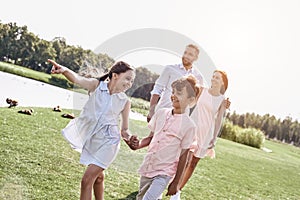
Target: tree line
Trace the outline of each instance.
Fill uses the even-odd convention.
[[[42,39],[28,30],[27,26],[19,26],[15,23],[10,23],[4,24],[0,22],[0,61],[8,62],[38,71],[49,73],[52,67],[46,62],[48,58],[56,60],[59,63],[68,67],[74,71],[87,76],[91,75],[96,76],[104,72],[115,61],[106,54],[95,54],[93,51],[84,49],[79,46],[68,45],[64,37],[57,37],[50,41]]]
[[[15,23],[8,23],[6,24],[0,23],[0,61],[8,62],[42,72],[49,73],[52,67],[45,61],[50,58],[85,77],[99,77],[108,70],[108,69],[115,61],[106,54],[96,54],[90,50],[86,50],[78,46],[74,46],[68,45],[65,38],[61,37],[55,37],[52,41],[48,41],[39,38],[39,37],[28,30],[27,26],[19,26]],[[151,99],[149,95],[154,83],[158,76],[147,69],[139,66],[136,70],[136,78],[133,87],[127,91],[128,95],[148,100]],[[59,77],[54,80],[59,81]]]
[[[235,125],[237,125],[243,128],[255,128],[263,131],[266,137],[272,139],[300,147],[300,124],[297,120],[293,120],[292,118],[287,116],[284,120],[278,119],[274,116],[269,114],[266,114],[262,116],[254,113],[238,114],[235,112],[231,113],[228,113],[226,117]]]

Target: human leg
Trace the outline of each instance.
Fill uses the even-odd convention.
[[[92,192],[93,186],[95,182],[98,177],[101,177],[101,174],[103,174],[103,170],[102,168],[92,164],[88,166],[87,169],[84,174],[81,181],[81,189],[80,200],[91,200],[92,198]],[[102,195],[99,195],[103,197],[103,189],[102,191]],[[103,178],[105,177],[103,176],[102,176]]]
[[[154,177],[150,186],[146,192],[143,198],[143,200],[154,200],[159,199],[160,196],[168,185],[172,177],[164,175],[159,175],[155,177]]]
[[[136,197],[136,200],[142,200],[143,198],[143,197],[150,186],[152,182],[152,178],[148,178],[148,177],[141,176],[140,178],[139,189],[138,193]]]
[[[193,156],[192,152],[190,152],[191,154],[191,159],[189,159],[189,160],[184,173],[183,176],[183,177],[180,184],[180,190],[182,190],[182,189],[188,181],[192,175],[196,167],[198,162],[199,162],[200,158]]]
[[[182,181],[181,179],[180,185],[180,189],[176,194],[171,196],[170,200],[180,200],[180,196],[182,188],[183,188],[188,181],[192,174],[193,174],[195,167],[196,169],[197,164],[200,159],[192,155],[195,154],[191,151],[190,150],[188,157],[187,165],[183,174]]]
[[[100,200],[104,199],[104,180],[105,174],[104,176],[104,171],[102,171],[98,176],[95,181],[94,184],[93,189],[94,187],[94,192],[95,198],[96,200]]]

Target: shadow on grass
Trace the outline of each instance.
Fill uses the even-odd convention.
[[[135,200],[136,198],[137,193],[138,195],[138,191],[134,191],[136,192],[133,192],[128,195],[124,198],[118,199],[119,200]]]

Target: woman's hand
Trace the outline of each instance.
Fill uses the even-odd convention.
[[[223,101],[223,105],[225,108],[230,110],[231,100],[230,102],[229,98],[228,98]]]

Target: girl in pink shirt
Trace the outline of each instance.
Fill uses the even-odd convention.
[[[194,140],[197,127],[186,111],[189,105],[194,103],[201,89],[196,85],[196,80],[194,76],[191,75],[172,82],[172,95],[171,97],[173,109],[166,108],[158,110],[154,115],[148,125],[151,131],[148,137],[144,138],[140,141],[133,136],[129,145],[133,149],[139,149],[149,145],[147,153],[139,170],[140,176],[141,174],[139,192],[137,196],[137,200],[157,200],[164,190],[168,185],[168,190],[167,195],[174,195],[179,189],[179,181],[186,165],[189,148]]]

